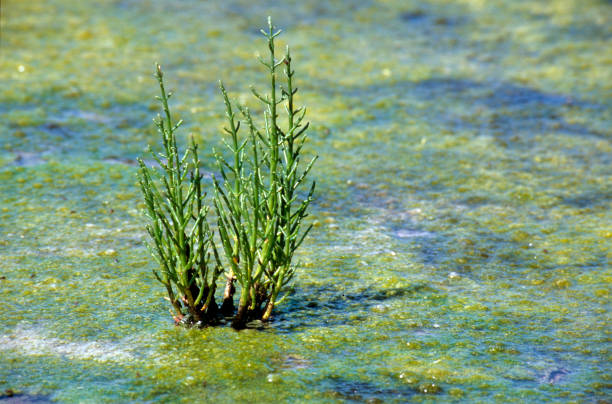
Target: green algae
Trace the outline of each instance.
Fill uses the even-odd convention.
[[[585,402],[609,399],[611,258],[611,169],[612,75],[610,3],[603,1],[431,1],[290,2],[291,7],[265,2],[182,2],[180,7],[161,1],[121,0],[97,4],[95,14],[87,2],[56,0],[3,3],[0,105],[0,291],[0,392],[10,389],[63,402],[171,401],[446,402],[462,400],[473,402]],[[319,154],[318,198],[312,205],[316,228],[297,258],[303,264],[292,293],[269,325],[237,333],[228,328],[185,330],[172,326],[162,292],[149,272],[154,265],[145,249],[134,158],[154,139],[151,65],[163,57],[175,80],[168,84],[182,94],[175,111],[186,121],[185,139],[191,131],[202,146],[205,169],[213,170],[212,146],[219,147],[222,118],[215,82],[220,77],[241,102],[250,103],[248,94],[236,92],[257,79],[253,62],[255,32],[269,14],[287,30],[287,37],[300,61],[301,97],[314,124],[306,154]]]

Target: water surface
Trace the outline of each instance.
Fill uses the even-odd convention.
[[[286,2],[121,0],[100,2],[57,0],[8,1],[3,4],[0,73],[0,330],[0,397],[8,389],[27,402],[236,402],[513,402],[599,402],[611,399],[610,302],[612,234],[612,3],[601,0],[516,1],[447,0],[315,1]],[[236,332],[227,327],[190,330],[173,327],[162,289],[151,274],[154,264],[144,247],[143,206],[136,179],[135,158],[157,140],[151,119],[157,111],[153,63],[163,63],[169,87],[175,89],[174,109],[186,123],[179,137],[184,145],[191,132],[203,148],[205,169],[213,170],[212,147],[220,147],[223,107],[216,80],[223,79],[232,97],[257,109],[247,85],[260,82],[263,72],[253,56],[266,48],[258,33],[268,14],[286,31],[279,44],[291,43],[301,96],[313,125],[305,154],[321,156],[314,172],[319,187],[311,215],[316,227],[297,255],[301,264],[292,292],[266,329]]]

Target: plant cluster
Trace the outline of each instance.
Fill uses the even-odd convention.
[[[268,18],[268,29],[261,31],[267,39],[269,54],[267,59],[259,59],[268,72],[268,94],[262,94],[251,88],[253,94],[264,107],[263,126],[258,128],[248,108],[231,102],[222,83],[220,87],[225,106],[227,125],[224,129],[224,142],[227,148],[226,154],[215,151],[217,174],[213,176],[212,196],[208,198],[203,190],[203,178],[199,168],[198,148],[192,137],[190,146],[183,155],[177,148],[176,133],[182,121],[174,122],[168,103],[172,94],[165,92],[162,69],[157,65],[156,74],[161,94],[159,98],[164,113],[155,120],[162,138],[163,152],[154,156],[160,169],[150,168],[140,159],[139,179],[146,205],[146,213],[150,221],[146,228],[152,241],[148,245],[161,270],[153,273],[165,287],[177,322],[203,325],[216,323],[221,316],[234,316],[232,324],[235,328],[243,328],[247,322],[254,320],[268,321],[274,308],[282,299],[281,294],[293,277],[295,268],[292,257],[312,227],[303,225],[315,187],[314,181],[307,185],[306,179],[317,157],[302,163],[301,153],[306,137],[305,108],[295,106],[296,88],[289,47],[279,60],[275,55],[275,39],[280,33]],[[215,300],[218,278],[223,274],[227,278],[220,308]],[[240,291],[237,309],[234,303],[237,282]],[[216,220],[209,220],[210,198]],[[280,118],[279,113],[283,108],[285,119]]]

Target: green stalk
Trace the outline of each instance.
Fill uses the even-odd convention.
[[[158,116],[156,123],[161,136],[164,153],[158,156],[152,152],[153,157],[161,167],[160,171],[146,166],[141,158],[139,176],[148,216],[152,223],[147,228],[152,241],[150,250],[160,267],[160,274],[154,273],[157,279],[165,286],[168,297],[176,313],[175,319],[180,319],[188,313],[192,316],[191,323],[201,323],[215,321],[207,312],[211,306],[211,296],[219,271],[211,269],[209,265],[210,255],[208,251],[212,237],[206,218],[208,209],[203,203],[204,197],[201,187],[202,177],[199,170],[199,161],[196,142],[191,139],[191,145],[182,157],[179,153],[175,131],[180,127],[182,120],[174,124],[168,101],[172,94],[165,89],[161,67],[156,65],[156,76],[160,91],[159,99],[163,112],[163,116]],[[156,182],[163,186],[158,187]]]
[[[269,58],[259,60],[267,67],[269,92],[264,98],[252,88],[253,95],[265,106],[264,128],[257,129],[248,109],[237,106],[249,129],[248,135],[241,139],[240,125],[224,86],[219,84],[225,106],[228,141],[223,140],[233,157],[226,159],[215,151],[219,177],[213,176],[214,196],[212,201],[216,211],[218,239],[222,246],[219,251],[207,220],[208,207],[204,205],[205,194],[202,189],[197,146],[192,137],[190,147],[184,155],[179,154],[175,132],[182,122],[174,123],[168,100],[172,94],[165,89],[162,70],[156,65],[156,75],[160,89],[160,100],[163,112],[156,122],[161,137],[164,154],[153,156],[161,167],[160,171],[149,168],[140,160],[140,182],[150,223],[146,228],[151,238],[151,251],[161,270],[154,275],[164,286],[178,318],[190,313],[193,321],[213,322],[217,308],[214,298],[217,277],[225,271],[227,279],[221,311],[226,315],[233,313],[234,280],[241,286],[238,310],[232,325],[240,329],[253,318],[269,319],[280,294],[294,274],[293,256],[311,227],[300,230],[314,191],[314,182],[304,201],[297,201],[301,186],[313,165],[314,158],[304,169],[300,169],[300,154],[308,124],[301,125],[306,111],[295,107],[294,98],[295,92],[289,47],[280,62],[275,58],[275,39],[279,34],[269,17],[267,31],[261,30],[267,41]],[[286,127],[280,127],[278,105],[284,103],[287,114]],[[279,96],[277,68],[284,63],[285,90],[281,82]]]

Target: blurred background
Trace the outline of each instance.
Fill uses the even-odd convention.
[[[66,0],[4,0],[0,18],[0,268],[0,392],[11,390],[26,400],[71,402],[180,401],[436,402],[551,401],[605,402],[611,398],[609,312],[612,178],[612,2],[600,0],[504,1],[463,0],[265,1],[128,0],[99,2]],[[291,45],[300,97],[312,126],[304,154],[320,156],[313,173],[318,189],[311,219],[316,226],[296,258],[302,263],[290,296],[267,328],[236,333],[230,329],[185,330],[173,327],[163,292],[150,273],[154,265],[145,248],[141,197],[137,186],[135,160],[148,146],[159,147],[152,119],[159,111],[153,63],[162,64],[175,113],[186,122],[179,135],[184,145],[191,134],[201,146],[204,170],[214,173],[212,149],[222,147],[223,107],[217,80],[223,80],[231,97],[261,113],[248,85],[265,90],[264,73],[255,56],[267,52],[260,31],[269,15],[283,32],[277,45]]]

